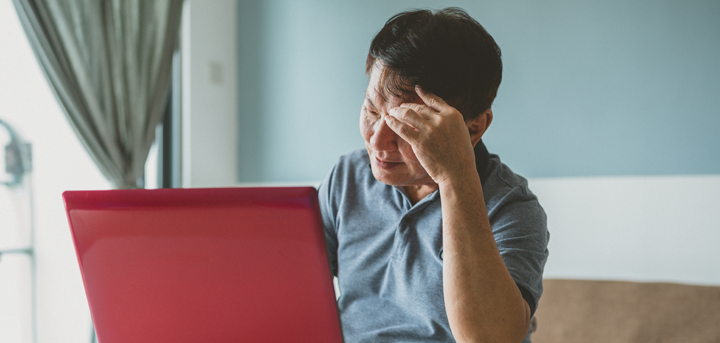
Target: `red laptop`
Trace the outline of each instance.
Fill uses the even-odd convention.
[[[123,342],[343,342],[324,241],[315,189],[308,187],[286,188],[248,188],[68,191],[63,195],[87,296],[99,343]]]

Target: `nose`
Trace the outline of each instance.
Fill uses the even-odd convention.
[[[397,150],[397,141],[398,137],[395,133],[387,124],[384,119],[375,123],[375,129],[372,135],[370,140],[371,146],[375,151],[392,151]]]

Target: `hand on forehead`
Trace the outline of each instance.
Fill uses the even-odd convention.
[[[417,95],[414,84],[410,85],[405,82],[400,81],[397,76],[390,73],[385,73],[386,69],[380,61],[377,61],[374,66],[371,72],[369,85],[366,91],[366,98],[370,100],[371,104],[377,107],[383,107],[387,109],[398,106],[404,103],[412,103],[423,104],[422,99]]]

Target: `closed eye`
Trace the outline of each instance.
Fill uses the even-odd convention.
[[[368,95],[366,90],[364,105],[365,109],[365,111],[368,113],[373,116],[375,116],[379,117],[379,113],[377,112],[376,107]]]
[[[374,116],[379,116],[379,115],[376,110],[369,108],[371,107],[365,106],[365,111],[371,115]]]

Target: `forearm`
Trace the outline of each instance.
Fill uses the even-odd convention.
[[[443,284],[445,305],[452,332],[458,342],[520,342],[526,334],[530,319],[530,310],[501,258],[490,227],[479,178],[469,177],[454,184],[450,181],[440,185],[443,221]]]

